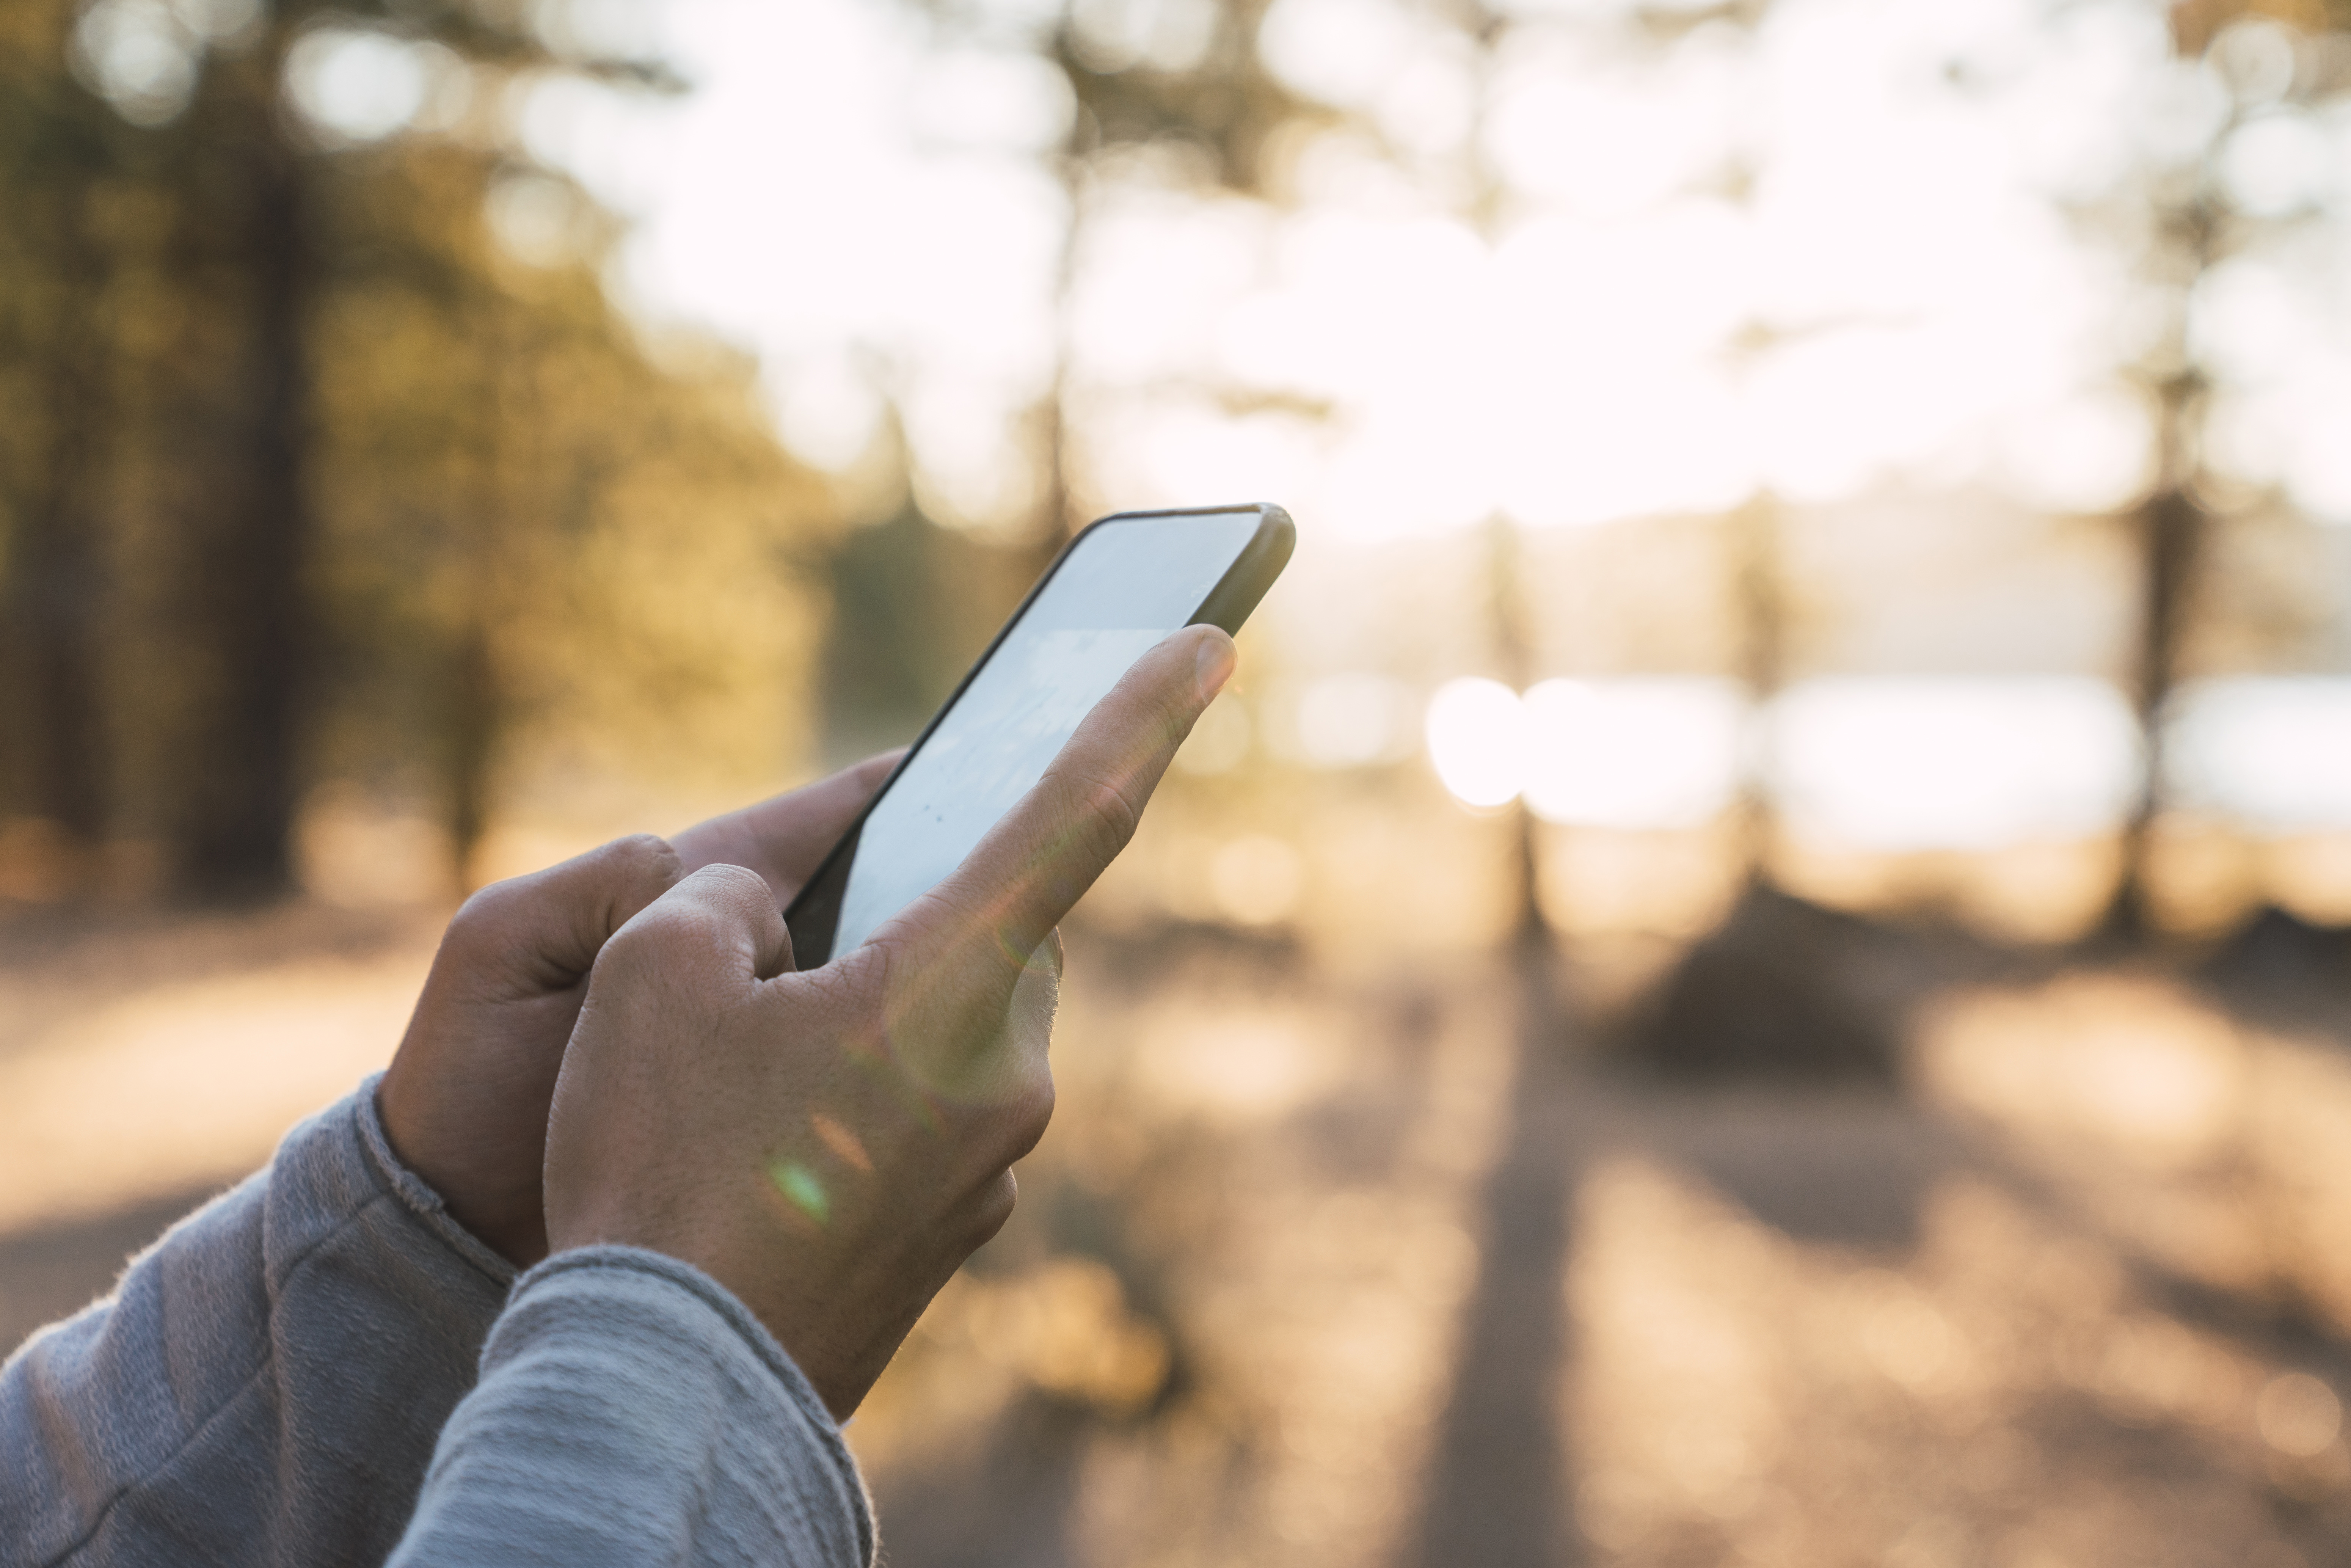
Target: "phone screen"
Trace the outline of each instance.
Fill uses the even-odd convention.
[[[1146,651],[1193,620],[1260,532],[1260,509],[1112,518],[1081,534],[901,768],[835,856],[849,855],[836,923],[823,954],[807,953],[802,963],[853,950],[887,921],[952,873],[989,829],[1034,786],[1082,719]]]

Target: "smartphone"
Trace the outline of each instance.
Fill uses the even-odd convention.
[[[785,912],[798,967],[811,969],[862,945],[877,928],[950,875],[991,827],[1037,783],[1078,725],[1146,651],[1186,624],[1211,623],[1235,634],[1286,564],[1294,546],[1294,524],[1276,505],[1255,505],[1119,514],[1096,521],[1070,541]]]

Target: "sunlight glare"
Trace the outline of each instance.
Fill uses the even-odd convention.
[[[1366,105],[1427,41],[1428,25],[1392,0],[1276,0],[1259,26],[1259,44],[1270,69],[1296,90],[1339,107]]]
[[[1218,10],[1213,0],[1076,0],[1071,8],[1071,46],[1086,68],[1110,75],[1144,66],[1162,72],[1182,72],[1197,65],[1214,41]]]
[[[2111,830],[2134,796],[2138,771],[2136,727],[2128,706],[2110,684],[2087,678],[1832,677],[1802,682],[1774,700],[1770,716],[1768,771],[1777,800],[1792,823],[1810,837],[1879,849],[1983,848],[2026,840],[2080,836]]]
[[[1712,25],[1633,56],[1529,31],[1499,57],[1486,136],[1510,201],[1482,238],[1387,153],[1452,159],[1468,47],[1458,31],[1393,0],[1279,0],[1259,35],[1270,68],[1297,89],[1375,121],[1388,151],[1358,131],[1317,130],[1284,152],[1294,207],[1154,183],[1144,161],[1096,186],[1066,324],[1074,427],[1096,494],[1196,501],[1226,465],[1268,469],[1263,442],[1228,450],[1207,427],[1249,420],[1259,391],[1331,410],[1279,474],[1304,524],[1363,541],[1462,530],[1500,513],[1538,527],[1733,508],[1764,484],[1797,504],[1844,499],[1883,483],[1981,476],[2034,504],[2088,510],[2132,488],[2139,464],[2130,420],[2101,385],[2116,287],[2045,198],[2143,157],[2168,114],[2227,105],[2216,75],[2162,73],[2162,30],[2116,0],[2049,19],[2030,6],[1792,0],[1745,35]],[[656,153],[618,157],[580,94],[535,147],[595,186],[627,184],[646,216],[620,272],[639,299],[718,323],[762,353],[801,451],[836,463],[885,380],[912,404],[908,440],[928,491],[960,521],[995,520],[1035,497],[999,470],[1020,458],[1017,422],[1050,382],[1062,192],[1039,158],[1071,110],[1044,67],[933,44],[908,16],[832,0],[778,9],[743,0],[707,0],[672,17],[670,49],[703,87],[665,114]],[[1189,46],[1196,5],[1089,10],[1081,47],[1107,59]],[[813,386],[870,381],[832,432],[806,415]],[[2296,439],[2296,493],[2339,490],[2323,443]],[[1964,62],[1982,85],[1917,79],[1921,59]],[[2246,131],[2247,169],[2289,158]]]
[[[2171,779],[2183,805],[2227,813],[2270,831],[2351,827],[2351,678],[2317,676],[2220,678],[2193,684],[2177,695],[2168,727]]]
[[[1305,416],[1273,412],[1234,419],[1203,400],[1178,395],[1100,401],[1087,410],[1081,428],[1104,455],[1092,478],[1102,493],[1128,507],[1198,505],[1204,497],[1306,497],[1318,477],[1321,432]]]
[[[201,62],[201,40],[190,37],[183,20],[164,0],[95,0],[82,11],[72,36],[71,58],[77,72],[131,123],[149,127],[168,122],[184,109],[195,87]]]
[[[1743,770],[1748,704],[1735,684],[1722,680],[1648,678],[1603,681],[1547,680],[1528,690],[1523,698],[1526,730],[1526,795],[1529,808],[1546,821],[1622,829],[1683,829],[1699,826],[1728,806],[1736,796]]]
[[[1574,61],[1537,60],[1501,78],[1486,137],[1495,161],[1513,184],[1584,216],[1624,218],[1652,210],[1718,173],[1736,154],[1736,119],[1741,109],[1740,61],[1713,30],[1700,29],[1671,52],[1657,69],[1597,72]]]
[[[842,350],[803,355],[778,373],[778,418],[782,434],[792,451],[808,462],[835,471],[846,469],[866,452],[879,433],[886,411],[872,378],[852,351]]]
[[[1474,59],[1467,43],[1451,35],[1440,35],[1436,47],[1420,49],[1385,85],[1375,106],[1375,120],[1384,138],[1394,144],[1430,158],[1449,156],[1472,131],[1478,118],[1478,76]]]
[[[1429,758],[1443,785],[1458,800],[1473,808],[1490,809],[1505,805],[1520,794],[1525,768],[1525,715],[1519,695],[1499,682],[1479,677],[1463,677],[1447,683],[1431,698],[1425,720]]]
[[[2254,217],[2280,218],[2323,199],[2334,170],[2335,151],[2324,131],[2305,115],[2282,112],[2255,120],[2231,132],[2218,160],[2220,176],[2237,204]]]
[[[371,29],[319,26],[307,32],[294,44],[287,61],[287,92],[305,119],[332,138],[356,142],[379,141],[407,126],[424,107],[433,86],[433,59],[424,47]]]
[[[909,105],[914,140],[947,146],[977,146],[1033,155],[1051,150],[1061,141],[1077,109],[1064,77],[1035,55],[999,50],[960,49],[927,59],[918,70]]]
[[[2055,511],[2085,514],[2109,512],[2127,505],[2150,482],[2154,454],[2148,412],[2143,401],[2115,392],[2085,391],[2051,403],[2020,408],[2001,424],[2001,467],[2008,490],[2025,503]]]

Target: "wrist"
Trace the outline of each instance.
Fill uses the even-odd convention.
[[[547,1256],[547,1239],[536,1183],[525,1188],[503,1182],[436,1124],[428,1104],[420,1103],[397,1060],[373,1087],[374,1119],[390,1154],[413,1180],[432,1192],[444,1214],[514,1268],[528,1268]]]
[[[350,1121],[377,1185],[397,1199],[401,1207],[478,1272],[487,1276],[503,1290],[522,1268],[452,1210],[444,1196],[392,1142],[381,1113],[381,1077],[365,1083],[350,1104]]]

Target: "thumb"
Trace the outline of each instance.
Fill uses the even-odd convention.
[[[608,938],[680,880],[680,858],[665,841],[647,833],[615,840],[550,868],[490,884],[471,897],[451,925],[451,941],[478,942],[528,990],[560,990],[585,977]]]
[[[755,872],[742,866],[722,863],[704,866],[683,878],[633,918],[613,947],[650,948],[663,964],[708,968],[712,976],[724,972],[764,981],[793,971],[790,935],[766,882]]]

